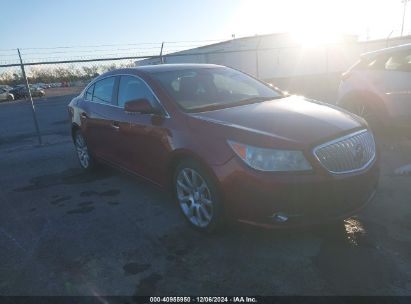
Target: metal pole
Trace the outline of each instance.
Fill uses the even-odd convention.
[[[401,38],[403,35],[404,26],[405,20],[406,8],[407,2],[410,0],[402,0],[402,2],[404,3],[403,14],[402,23],[401,34]]]
[[[42,145],[42,140],[41,136],[37,119],[36,114],[35,107],[31,93],[27,77],[25,71],[24,65],[22,59],[21,54],[19,49],[17,49],[20,61],[23,78],[24,78],[26,87],[31,104],[31,108],[34,122],[36,131],[38,137],[39,145]]]
[[[260,36],[256,46],[255,52],[256,68],[256,77],[258,78],[260,77],[259,64],[259,49],[261,41],[262,38]]]
[[[329,50],[328,45],[325,45],[326,59],[326,72],[327,76],[328,76],[329,76],[328,73],[329,75]],[[327,79],[329,78],[327,77]]]
[[[163,64],[164,63],[163,54],[162,56],[163,52],[164,43],[163,41],[161,45],[160,56],[160,63]]]
[[[389,40],[394,31],[393,29],[387,37],[386,40],[386,47],[390,46],[389,45]]]

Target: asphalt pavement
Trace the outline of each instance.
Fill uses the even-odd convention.
[[[36,101],[36,111],[45,145],[38,146],[29,104],[25,101],[0,103],[0,295],[279,295],[411,295],[411,177],[395,175],[395,169],[411,161],[411,142],[407,134],[396,134],[378,139],[382,154],[381,182],[375,199],[363,212],[339,225],[324,226],[286,230],[264,230],[241,225],[230,227],[216,235],[203,235],[191,229],[183,220],[170,196],[149,183],[110,168],[104,168],[94,173],[84,173],[78,164],[69,134],[67,106],[71,96],[63,96]]]

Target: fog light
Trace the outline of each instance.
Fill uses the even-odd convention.
[[[273,219],[277,222],[282,223],[286,222],[289,218],[287,214],[280,212],[276,213],[275,213],[270,217]]]

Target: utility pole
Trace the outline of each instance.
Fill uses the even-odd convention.
[[[404,3],[403,10],[402,26],[401,29],[401,38],[403,35],[404,25],[405,21],[406,9],[407,2],[411,0],[402,0],[403,5]]]
[[[22,73],[23,79],[24,77],[27,92],[29,99],[31,103],[31,108],[34,122],[36,131],[38,137],[39,145],[42,145],[42,140],[36,115],[35,107],[34,104],[30,89],[27,77],[25,71],[24,65],[22,59],[21,54],[19,49],[17,49],[20,61]]]

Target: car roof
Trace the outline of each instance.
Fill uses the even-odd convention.
[[[387,48],[380,49],[375,51],[364,53],[361,56],[361,58],[373,58],[379,55],[384,54],[409,50],[411,50],[411,43],[409,44],[405,44]]]

